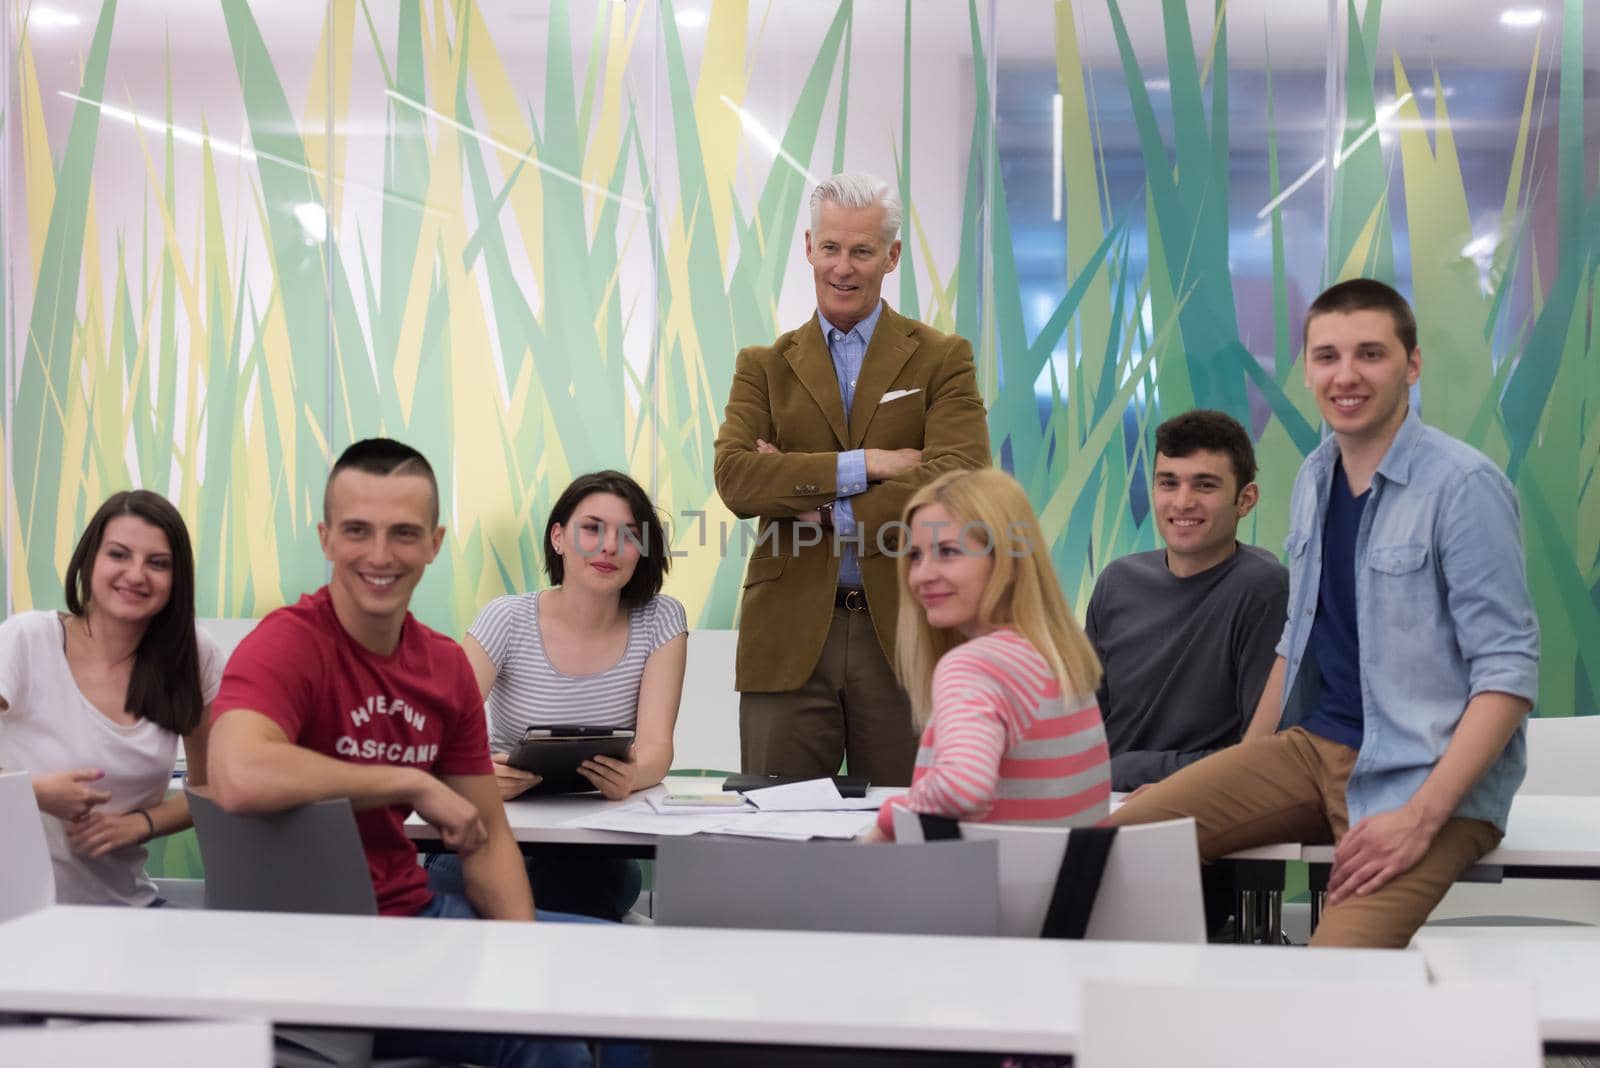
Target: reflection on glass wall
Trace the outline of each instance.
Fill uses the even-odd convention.
[[[201,546],[201,614],[259,614],[321,581],[315,529],[329,456],[356,438],[382,432],[414,442],[437,462],[444,494],[447,550],[418,593],[421,618],[458,633],[488,596],[540,584],[539,533],[547,507],[571,475],[604,466],[629,470],[652,489],[675,535],[672,587],[700,626],[732,625],[742,569],[738,525],[713,492],[709,457],[737,350],[799,325],[815,306],[801,247],[810,184],[837,169],[870,169],[897,183],[907,203],[903,261],[885,292],[898,309],[974,340],[997,456],[1024,482],[1041,512],[1068,595],[1081,606],[1106,560],[1156,544],[1147,491],[1153,427],[1194,404],[1230,410],[1257,436],[1263,498],[1245,534],[1277,550],[1293,472],[1321,434],[1298,364],[1304,304],[1332,279],[1369,272],[1415,296],[1426,366],[1416,398],[1428,420],[1488,451],[1518,484],[1545,641],[1545,711],[1595,711],[1596,654],[1577,638],[1595,629],[1600,531],[1591,317],[1598,209],[1585,72],[1600,65],[1600,31],[1580,0],[1485,2],[1345,4],[1334,26],[1322,4],[1017,0],[747,4],[741,0],[396,0],[392,3],[38,0],[9,14],[6,238],[11,393],[7,564],[13,605],[50,604],[82,517],[111,489],[145,484],[178,500]]]

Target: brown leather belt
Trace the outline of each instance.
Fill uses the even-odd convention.
[[[861,587],[851,587],[841,586],[837,588],[835,604],[852,612],[865,612],[869,609],[864,591]]]

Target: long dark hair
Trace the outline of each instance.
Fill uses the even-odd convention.
[[[664,526],[645,490],[630,476],[615,470],[604,470],[579,476],[562,493],[553,506],[545,526],[543,545],[546,573],[552,585],[561,585],[564,580],[564,559],[554,550],[552,531],[568,522],[583,499],[594,493],[603,493],[620,497],[628,506],[634,522],[640,529],[638,540],[641,554],[633,574],[620,592],[621,605],[630,608],[642,606],[660,591],[670,564]]]
[[[172,558],[170,595],[167,604],[151,619],[136,650],[125,702],[127,712],[180,735],[188,735],[199,725],[204,708],[195,625],[195,562],[186,525],[176,508],[161,495],[144,489],[114,493],[94,514],[78,542],[65,573],[66,608],[75,616],[83,618],[90,601],[93,568],[109,521],[120,516],[135,516],[162,531],[167,538]]]

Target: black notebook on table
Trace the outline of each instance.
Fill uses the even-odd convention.
[[[741,792],[804,781],[808,781],[808,777],[749,774],[736,774],[728,777],[723,784],[724,791]],[[865,777],[853,776],[831,776],[832,780],[843,798],[864,798],[870,783]]]

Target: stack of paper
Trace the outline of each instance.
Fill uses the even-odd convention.
[[[588,829],[674,837],[710,833],[799,841],[815,838],[848,839],[858,836],[872,824],[883,797],[844,799],[829,778],[752,791],[738,805],[730,805],[726,799],[738,796],[725,794],[690,795],[705,799],[702,805],[667,804],[670,792],[659,786],[605,812],[571,819],[566,826]],[[687,799],[680,794],[673,801]]]

